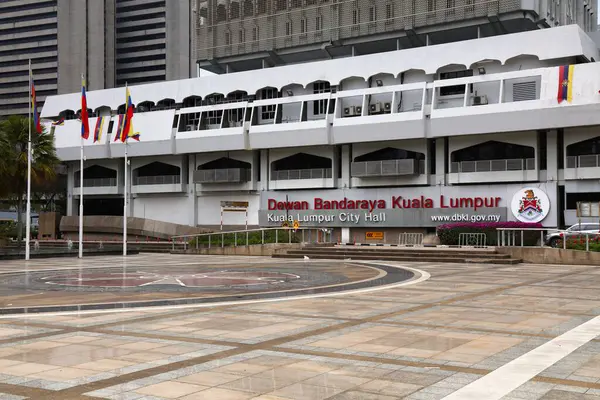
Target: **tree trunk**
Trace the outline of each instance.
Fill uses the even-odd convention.
[[[18,249],[21,249],[22,245],[23,231],[22,214],[23,206],[23,198],[22,194],[18,193],[17,204],[17,241]]]

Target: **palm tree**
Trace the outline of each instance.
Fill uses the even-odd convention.
[[[0,183],[0,196],[9,196],[16,200],[18,219],[18,240],[19,246],[23,235],[22,213],[24,207],[23,203],[26,195],[27,183],[28,139],[30,124],[32,133],[32,167],[31,172],[32,184],[50,181],[56,177],[55,168],[60,162],[56,155],[54,144],[54,133],[48,134],[44,131],[41,135],[36,132],[32,121],[25,117],[17,116],[12,116],[0,122]]]

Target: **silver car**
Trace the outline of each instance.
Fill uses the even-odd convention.
[[[600,223],[586,223],[579,223],[571,226],[564,231],[549,232],[545,238],[545,244],[552,247],[558,247],[560,242],[564,236],[568,238],[588,235],[600,235]]]

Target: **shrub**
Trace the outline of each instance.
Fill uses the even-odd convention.
[[[586,238],[583,234],[582,236],[567,239],[566,245],[566,249],[573,250],[577,250],[586,251]],[[598,252],[600,251],[600,235],[591,236],[590,234],[589,239],[589,251]],[[558,244],[558,249],[563,247],[562,239]]]
[[[438,226],[437,233],[442,245],[459,245],[459,237],[461,233],[482,233],[486,234],[486,244],[493,246],[497,245],[497,228],[504,228],[518,229],[527,228],[542,228],[542,224],[536,223],[510,222],[499,222],[495,223],[464,223],[446,224]],[[524,231],[524,244],[530,246],[536,245],[540,237],[539,231]],[[521,240],[519,235],[517,241]]]
[[[222,234],[218,232],[210,235],[210,247],[221,247],[222,245],[225,247],[237,245],[238,246],[245,246],[247,241],[249,246],[250,245],[262,244],[262,237],[263,233],[260,231],[256,231],[252,232],[248,232],[248,240],[245,232],[241,232],[236,235],[232,233],[226,233]],[[277,243],[289,243],[289,236],[291,233],[291,243],[301,243],[302,233],[287,229],[279,229],[277,230],[270,230],[264,231],[264,244]],[[194,239],[189,242],[189,246],[196,247],[196,242],[200,248],[206,248],[209,244],[209,235],[205,235]]]

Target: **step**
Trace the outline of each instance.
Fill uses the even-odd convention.
[[[409,262],[429,262],[452,263],[466,263],[466,258],[462,257],[437,257],[433,256],[427,257],[421,257],[417,259],[407,256],[382,256],[376,257],[364,255],[349,257],[341,255],[315,255],[308,258],[315,259],[339,259],[343,260],[347,259],[354,260],[375,260],[386,261]],[[276,254],[271,257],[281,259],[303,259],[303,255],[280,254]],[[513,263],[512,260],[504,259],[486,259],[483,263],[502,263],[504,264]],[[518,263],[520,261],[516,259],[514,263]]]
[[[374,256],[378,255],[385,256],[408,256],[412,257],[433,256],[460,256],[474,258],[509,258],[511,255],[492,252],[485,252],[463,251],[458,252],[436,251],[371,251],[349,250],[342,250],[332,251],[307,249],[303,248],[298,250],[286,250],[287,254],[317,255],[322,254],[360,255],[367,255]]]

